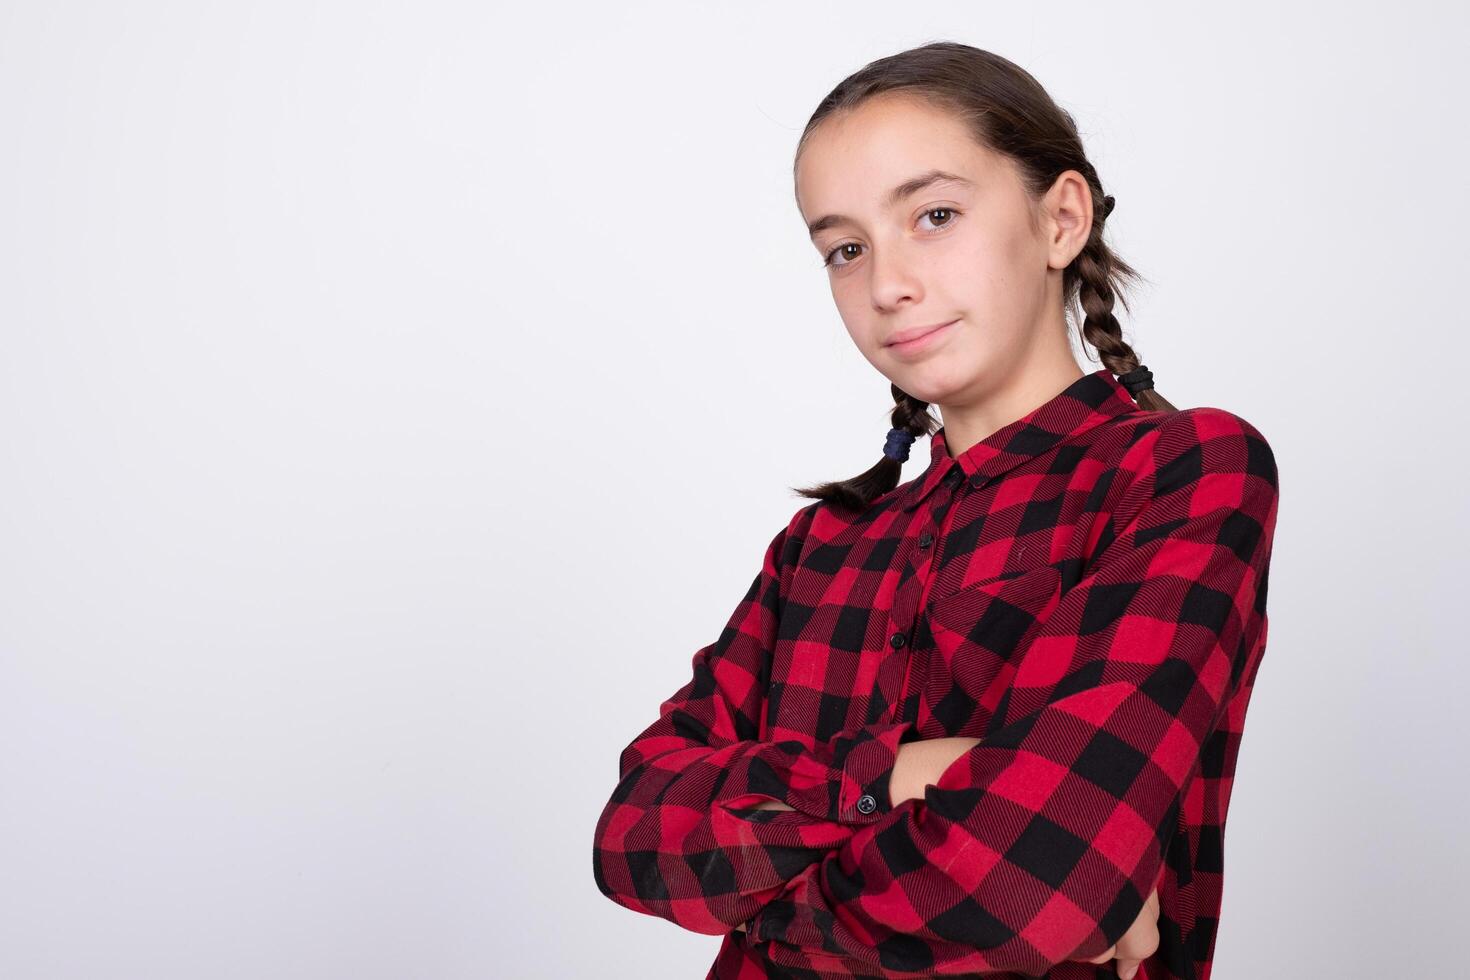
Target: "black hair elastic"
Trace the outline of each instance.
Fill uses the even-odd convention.
[[[1141,391],[1153,388],[1153,373],[1145,366],[1141,364],[1128,372],[1118,376],[1118,381],[1125,386],[1131,395],[1135,396]]]

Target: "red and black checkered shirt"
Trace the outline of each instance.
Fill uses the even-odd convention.
[[[619,780],[595,827],[594,872],[600,890],[620,905],[723,939],[709,978],[1021,976],[1074,980],[1115,976],[1113,965],[1085,963],[1117,942],[1158,887],[1160,946],[1136,974],[1142,980],[1208,980],[1221,904],[1224,826],[1247,705],[1265,645],[1267,576],[1278,498],[1274,453],[1255,426],[1222,408],[1143,411],[1108,370],[1100,368],[954,458],[936,431],[927,470],[855,513],[818,501],[802,507],[768,545],[761,570],[715,642],[694,653],[691,677],[621,754]],[[900,742],[948,736],[981,738],[917,798],[892,805],[888,784]],[[793,809],[757,809],[772,799]]]

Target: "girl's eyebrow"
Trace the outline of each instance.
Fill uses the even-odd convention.
[[[969,187],[975,187],[974,182],[961,176],[937,169],[932,169],[903,181],[888,192],[884,202],[885,207],[891,207],[918,191],[937,183],[946,182],[956,183]],[[809,237],[815,237],[819,232],[850,219],[842,215],[828,214],[808,224]]]

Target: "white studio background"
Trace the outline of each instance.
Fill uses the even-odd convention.
[[[1216,978],[1426,975],[1462,961],[1463,880],[1466,499],[1463,274],[1466,256],[1464,13],[1441,5],[915,4],[615,4],[40,2],[0,5],[0,813],[0,975],[10,980],[702,978],[720,941],[616,906],[595,888],[590,842],[623,746],[651,720],[744,593],[769,539],[803,502],[786,488],[866,469],[882,448],[889,387],[848,341],[792,200],[794,140],[822,94],[868,60],[934,39],[962,40],[1017,60],[1075,115],[1116,209],[1109,240],[1150,279],[1123,327],[1175,405],[1220,405],[1253,421],[1274,445],[1283,482],[1270,595],[1271,628],[1232,796]]]

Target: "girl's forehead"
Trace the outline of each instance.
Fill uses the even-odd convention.
[[[978,141],[964,119],[956,114],[916,100],[875,98],[854,108],[836,113],[817,124],[801,147],[795,169],[798,186],[805,184],[811,189],[846,183],[856,187],[879,185],[884,189],[912,174],[935,168],[960,173],[974,180],[1003,163],[999,155]]]

